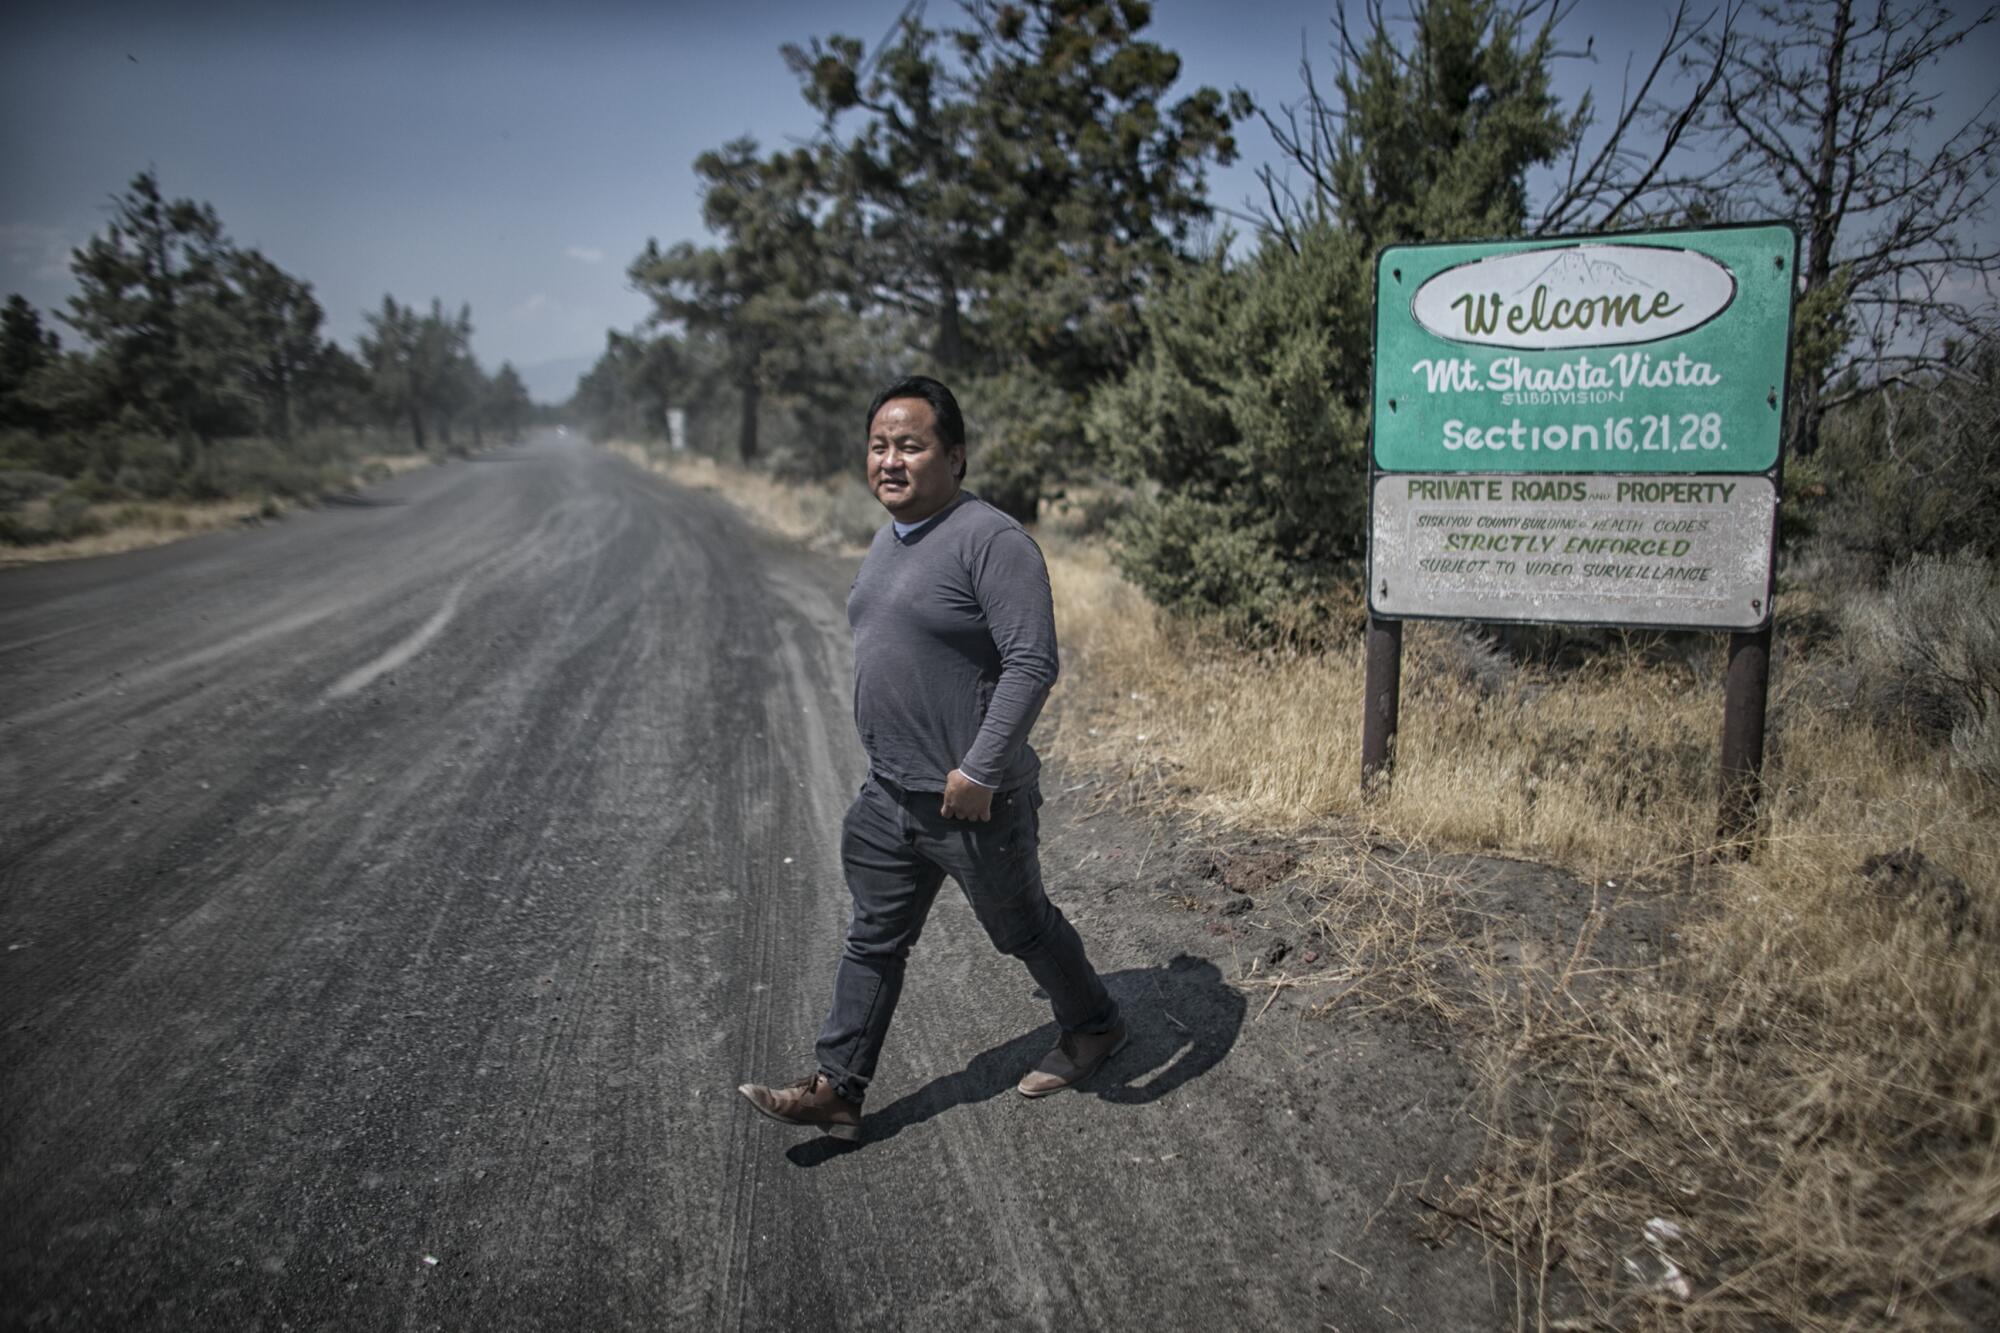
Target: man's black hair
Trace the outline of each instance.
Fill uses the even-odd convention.
[[[869,407],[864,430],[871,430],[875,417],[886,403],[899,399],[920,399],[930,405],[933,410],[939,441],[945,449],[964,450],[966,437],[963,417],[958,403],[948,387],[936,379],[921,374],[900,378],[877,394]],[[961,482],[964,477],[964,462],[962,457],[958,478]]]

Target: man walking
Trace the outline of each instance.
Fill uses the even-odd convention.
[[[1038,864],[1039,760],[1026,740],[1058,670],[1051,590],[1042,554],[1021,525],[963,489],[966,438],[959,406],[942,382],[916,375],[879,393],[868,414],[867,484],[893,520],[877,533],[847,601],[856,662],[855,717],[872,771],[842,823],[842,860],[854,906],[812,1075],[783,1088],[746,1084],[739,1089],[763,1115],[851,1140],[859,1137],[860,1110],[900,994],[906,961],[944,877],[956,880],[995,947],[1022,960],[1049,999],[1062,1034],[1056,1046],[1017,1086],[1028,1098],[1047,1095],[1085,1080],[1126,1044],[1126,1028],[1073,927],[1045,895]]]

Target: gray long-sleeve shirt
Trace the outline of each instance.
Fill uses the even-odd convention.
[[[1042,553],[1020,524],[966,491],[930,522],[903,539],[887,524],[877,534],[849,595],[848,616],[854,633],[856,726],[874,772],[912,791],[942,791],[953,767],[977,783],[1009,791],[1035,778],[1040,762],[1026,739],[1059,672],[1052,597]]]

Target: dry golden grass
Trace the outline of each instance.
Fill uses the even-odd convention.
[[[1532,671],[1494,667],[1448,627],[1412,623],[1406,632],[1402,716],[1395,781],[1384,799],[1363,809],[1358,800],[1363,663],[1358,641],[1330,651],[1247,653],[1166,621],[1115,571],[1102,549],[1047,541],[1063,646],[1094,694],[1091,713],[1066,715],[1062,748],[1181,793],[1204,815],[1280,828],[1343,813],[1365,817],[1407,841],[1514,850],[1581,864],[1630,868],[1635,850],[1662,858],[1706,848],[1714,825],[1713,754],[1719,726],[1720,672],[1605,670],[1557,681]]]
[[[433,465],[434,460],[425,453],[376,453],[363,456],[355,463],[360,476],[374,478],[399,475]]]
[[[619,441],[605,446],[638,466],[682,486],[715,493],[766,530],[824,551],[857,554],[884,520],[883,511],[856,478],[836,478],[820,483],[791,482],[725,464],[695,453],[659,454],[633,443]]]
[[[86,535],[45,543],[0,546],[0,566],[28,564],[112,554],[155,546],[210,532],[234,529],[258,520],[278,517],[297,505],[279,497],[239,496],[215,501],[137,500],[91,504],[84,509],[82,522]],[[426,454],[377,454],[364,455],[353,463],[355,483],[378,481],[432,465],[434,460]],[[45,512],[48,501],[38,500],[24,506],[24,515],[33,527],[38,508]]]
[[[1177,799],[1212,819],[1271,828],[1347,816],[1358,849],[1381,837],[1413,849],[1388,868],[1356,854],[1316,878],[1369,891],[1325,894],[1316,924],[1337,955],[1320,1008],[1366,1000],[1410,1006],[1460,1030],[1485,1075],[1492,1151],[1457,1206],[1498,1239],[1523,1280],[1522,1324],[1542,1324],[1548,1272],[1566,1263],[1600,1327],[1958,1327],[1983,1298],[1968,1285],[2000,1273],[2000,811],[1993,788],[1954,768],[1946,749],[1816,704],[1780,648],[1763,841],[1753,861],[1707,865],[1714,830],[1721,659],[1648,666],[1635,651],[1563,677],[1486,663],[1447,627],[1408,626],[1398,763],[1390,791],[1366,806],[1359,800],[1360,649],[1255,655],[1165,624],[1096,550],[1048,543],[1073,693],[1055,747],[1119,776],[1129,790]],[[1507,849],[1603,878],[1677,872],[1698,891],[1680,906],[1679,949],[1659,969],[1606,981],[1586,936],[1532,965],[1499,961],[1460,920],[1443,878],[1423,868],[1429,849]],[[1964,881],[1964,903],[1887,898],[1858,873],[1867,857],[1907,846]]]
[[[1492,1003],[1481,1049],[1493,1136],[1483,1177],[1468,1192],[1505,1225],[1518,1260],[1547,1237],[1565,1245],[1598,1321],[1607,1327],[1962,1327],[1993,1300],[1971,1286],[2000,1272],[2000,1142],[2000,981],[1991,898],[1996,848],[1990,827],[1940,827],[1930,812],[1954,793],[1919,782],[1902,800],[1854,807],[1844,829],[1777,821],[1783,839],[1751,865],[1726,865],[1706,884],[1706,900],[1681,923],[1681,946],[1658,972],[1605,993],[1580,993],[1567,976],[1523,977],[1513,1004]],[[1870,894],[1854,873],[1866,855],[1914,839],[1936,859],[1963,871],[1971,892],[1962,915]],[[1678,1233],[1649,1244],[1645,1224],[1658,1217]]]
[[[88,535],[33,545],[0,547],[0,565],[16,565],[112,554],[154,546],[203,533],[235,528],[260,517],[275,515],[280,509],[277,503],[257,497],[205,502],[139,501],[90,506],[85,517],[99,530]]]
[[[1258,654],[1164,621],[1095,546],[1043,529],[1067,667],[1052,749],[1111,778],[1126,795],[1174,802],[1213,822],[1266,829],[1335,828],[1303,870],[1325,889],[1300,925],[1332,956],[1312,977],[1248,970],[1248,990],[1305,988],[1317,1012],[1386,1004],[1454,1029],[1482,1077],[1489,1146],[1478,1176],[1437,1202],[1484,1233],[1519,1279],[1521,1326],[1605,1328],[1954,1328],[1996,1308],[2000,1258],[2000,799],[1934,742],[1884,729],[1829,701],[1815,684],[1815,654],[1834,651],[1782,626],[1775,661],[1763,837],[1749,862],[1713,858],[1721,654],[1650,664],[1638,644],[1565,674],[1508,666],[1441,625],[1407,627],[1398,762],[1391,787],[1366,804],[1359,797],[1360,648]],[[1441,852],[1508,850],[1602,881],[1673,881],[1677,948],[1660,964],[1617,972],[1598,962],[1595,937],[1611,905],[1551,947],[1496,949],[1527,934],[1521,922],[1482,921],[1439,864]],[[1912,847],[1962,881],[1965,895],[1891,896],[1860,876],[1867,857]],[[717,479],[709,484],[771,520],[786,513],[774,483]],[[1783,604],[1799,625],[1811,599],[1793,594]],[[1550,1299],[1584,1302],[1558,1322]]]

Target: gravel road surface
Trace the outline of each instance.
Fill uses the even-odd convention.
[[[1045,1005],[948,892],[918,952],[860,1147],[848,1150],[755,1117],[733,1087],[806,1073],[846,910],[835,843],[841,812],[865,770],[851,727],[844,599],[854,566],[761,537],[711,497],[677,490],[588,445],[550,437],[416,474],[263,528],[95,560],[0,571],[0,1062],[5,1072],[0,1320],[6,1327],[124,1329],[1486,1328],[1513,1318],[1471,1245],[1416,1245],[1396,1186],[1465,1158],[1462,1075],[1388,1026],[1304,1036],[1290,1002],[1259,1014],[1230,982],[1239,960],[1144,892],[1143,865],[1160,830],[1114,810],[1087,820],[1051,791],[1046,867],[1135,1025],[1134,1044],[1089,1091],[1029,1103],[1010,1088],[1055,1037]]]

